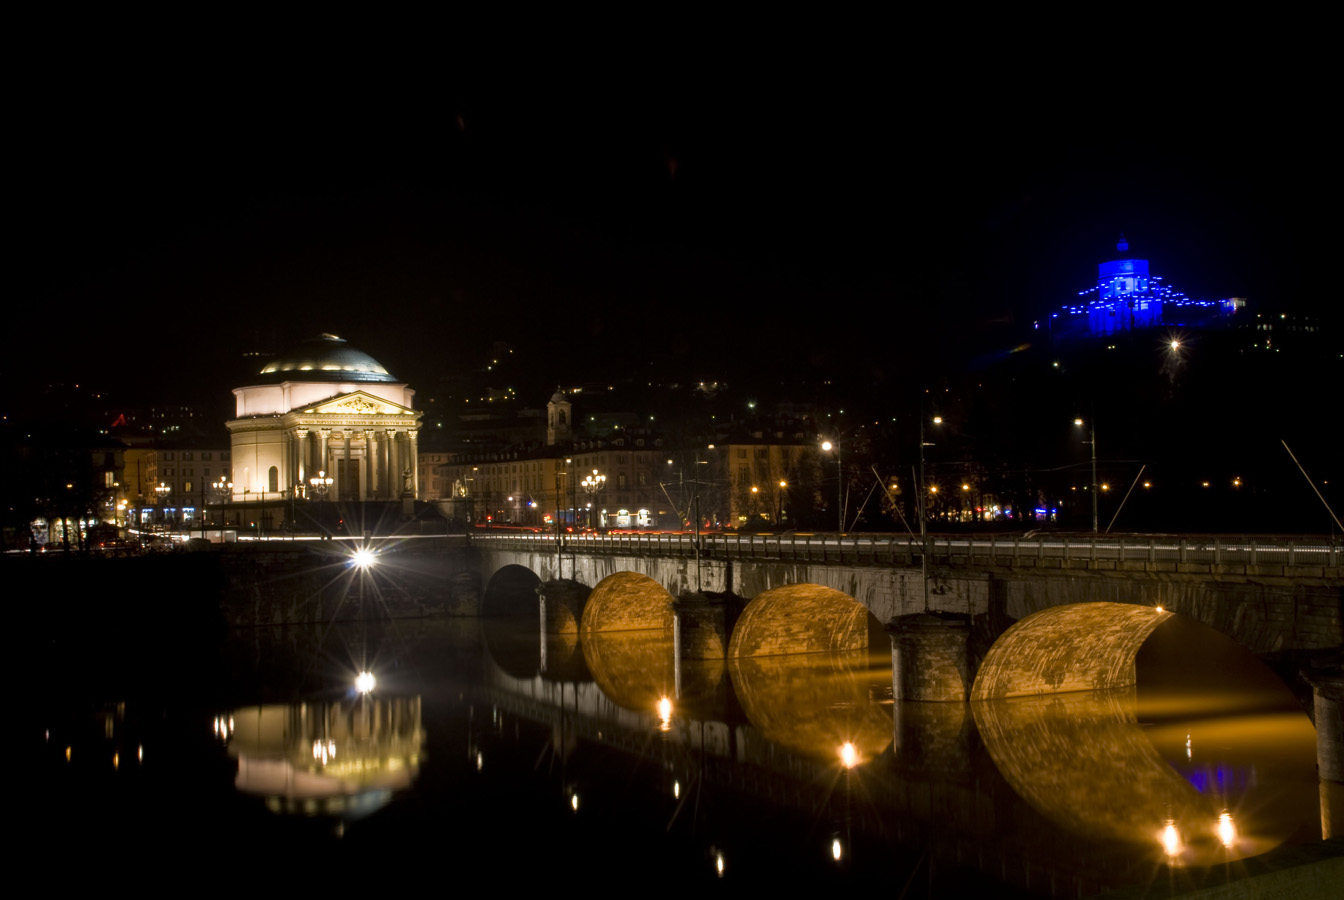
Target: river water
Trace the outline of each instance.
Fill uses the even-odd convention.
[[[1322,839],[1313,726],[1292,695],[1260,664],[1219,638],[1162,626],[1140,653],[1137,689],[976,704],[893,703],[889,651],[676,665],[667,635],[633,631],[581,645],[572,637],[541,638],[534,623],[428,619],[237,630],[205,640],[84,636],[39,641],[20,652],[33,688],[19,685],[20,753],[15,773],[17,856],[52,885],[139,885],[148,889],[388,888],[506,890],[521,884],[619,891],[812,885],[874,887],[902,896],[1092,896],[1128,886],[1153,896],[1244,877],[1258,854]],[[368,694],[353,687],[361,669],[377,678]]]

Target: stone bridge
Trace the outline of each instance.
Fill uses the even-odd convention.
[[[1156,539],[934,540],[926,557],[919,543],[872,538],[713,539],[691,544],[681,535],[571,540],[559,548],[550,535],[508,535],[472,540],[472,549],[479,555],[482,615],[534,615],[533,591],[539,596],[544,633],[587,640],[606,632],[671,628],[680,659],[740,658],[815,651],[887,650],[881,631],[890,632],[896,698],[959,701],[1133,685],[1135,653],[1149,635],[1174,614],[1198,621],[1267,660],[1292,659],[1343,646],[1344,556],[1338,543],[1260,539],[1216,540]]]

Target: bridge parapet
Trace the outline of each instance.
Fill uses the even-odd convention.
[[[723,560],[775,560],[841,565],[914,566],[925,554],[934,565],[983,568],[1018,567],[1166,573],[1344,578],[1344,542],[1325,536],[1078,535],[1074,534],[957,536],[933,535],[925,541],[913,536],[869,534],[694,535],[683,533],[628,533],[597,535],[509,534],[473,535],[472,542],[499,548],[557,553],[611,554]]]

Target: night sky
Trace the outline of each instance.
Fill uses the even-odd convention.
[[[1244,296],[1262,307],[1325,313],[1337,183],[1326,84],[1301,64],[1267,70],[1226,60],[1115,71],[1058,57],[957,59],[929,52],[863,64],[795,56],[646,66],[657,74],[589,59],[577,75],[546,59],[497,57],[464,79],[420,48],[405,49],[412,61],[377,67],[346,48],[297,62],[180,50],[172,61],[142,56],[59,57],[24,83],[10,116],[11,291],[6,364],[30,384],[85,380],[139,397],[192,400],[238,383],[246,349],[273,349],[324,330],[339,333],[423,391],[443,374],[480,362],[496,339],[515,345],[537,383],[569,383],[644,366],[681,381],[770,367],[804,380],[879,359],[893,378],[958,364],[1029,339],[1029,325],[1088,286],[1121,231],[1167,282],[1196,297]]]

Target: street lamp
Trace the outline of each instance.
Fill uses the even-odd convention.
[[[920,523],[922,580],[924,597],[924,611],[929,612],[928,587],[928,566],[929,548],[927,530],[927,492],[925,478],[925,447],[935,445],[925,440],[925,427],[924,418],[921,413],[920,425],[918,507]],[[932,423],[940,426],[942,422],[941,416],[933,416]]]
[[[166,525],[167,520],[165,506],[171,488],[161,481],[154,489],[157,495],[160,512],[160,520]]]
[[[1091,445],[1091,480],[1092,502],[1092,531],[1094,535],[1098,533],[1098,489],[1096,444],[1094,423],[1087,423],[1089,430],[1089,439],[1083,442]],[[1085,424],[1083,419],[1077,417],[1074,421],[1074,425],[1080,427]]]
[[[582,480],[581,485],[590,497],[589,527],[593,528],[594,508],[598,494],[605,488],[606,476],[599,473],[599,469],[593,469],[592,474],[587,476]]]
[[[837,466],[837,499],[838,523],[838,533],[844,534],[843,475],[841,450],[837,437],[837,441],[824,440],[821,445],[822,451],[829,452],[834,448]]]
[[[311,490],[320,502],[325,499],[327,494],[334,482],[334,479],[326,476],[324,470],[320,470],[318,475],[309,479]]]
[[[776,515],[776,520],[777,524],[782,522],[782,502],[784,494],[787,488],[787,482],[781,479],[778,484],[780,490],[777,494]]]
[[[219,481],[211,483],[212,494],[217,504],[221,506],[231,497],[232,493],[233,483],[226,480],[226,476],[221,476]],[[221,528],[228,523],[221,521]],[[221,510],[221,519],[225,518]]]

